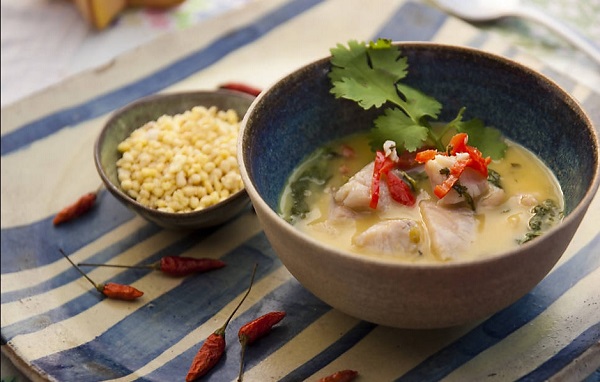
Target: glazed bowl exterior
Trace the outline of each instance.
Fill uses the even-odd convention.
[[[439,264],[415,264],[363,256],[325,245],[299,231],[280,217],[278,208],[281,192],[291,171],[311,152],[328,141],[371,128],[376,112],[362,110],[352,102],[335,98],[330,92],[329,57],[306,65],[277,82],[257,98],[244,118],[238,144],[238,158],[246,188],[267,237],[282,262],[304,287],[329,305],[351,316],[382,325],[406,328],[438,328],[464,324],[483,318],[506,307],[525,295],[549,273],[569,244],[598,188],[599,181],[598,138],[591,121],[575,100],[557,85],[542,75],[508,59],[468,48],[427,43],[399,43],[402,53],[408,58],[409,70],[406,83],[439,100],[448,112],[440,114],[440,121],[452,119],[451,113],[463,106],[467,107],[465,118],[477,117],[501,130],[506,137],[523,145],[541,158],[555,174],[561,185],[565,199],[565,220],[540,237],[515,249],[478,260]]]
[[[200,229],[218,225],[224,223],[238,214],[250,204],[247,192],[243,189],[217,204],[198,211],[183,213],[172,213],[160,211],[147,207],[139,203],[124,192],[121,187],[118,179],[116,162],[121,157],[121,153],[117,150],[117,146],[135,130],[150,121],[154,120],[163,115],[174,115],[191,109],[195,106],[216,107],[221,110],[234,109],[241,119],[248,109],[255,97],[239,92],[223,90],[203,91],[162,94],[146,97],[132,103],[115,112],[109,119],[103,128],[95,144],[94,151],[94,157],[97,170],[107,190],[126,206],[142,217],[164,228],[175,230],[179,229],[186,230]]]

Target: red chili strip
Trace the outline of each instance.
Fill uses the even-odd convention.
[[[244,356],[246,347],[269,333],[274,325],[280,322],[286,315],[286,313],[282,311],[276,311],[274,312],[270,312],[247,323],[240,328],[238,334],[238,338],[242,348],[240,360],[240,368],[238,380],[240,382],[242,381],[243,375]]]
[[[491,157],[483,157],[482,153],[475,147],[468,145],[468,135],[465,133],[458,133],[451,138],[445,153],[441,153],[434,150],[425,150],[417,153],[416,160],[421,163],[434,159],[435,155],[447,155],[449,154],[454,156],[458,153],[469,153],[469,158],[462,160],[457,160],[449,170],[448,178],[440,184],[434,187],[434,194],[441,199],[449,192],[459,179],[461,175],[467,167],[472,168],[480,173],[483,177],[487,178],[488,174],[488,166],[491,161]]]
[[[186,376],[186,382],[194,381],[208,373],[219,361],[224,353],[226,345],[225,337],[225,333],[227,326],[250,292],[255,276],[257,266],[255,265],[250,282],[249,287],[245,294],[222,326],[210,335],[204,342],[192,361],[190,368]]]
[[[452,155],[456,155],[456,153],[468,153],[470,157],[471,161],[468,166],[474,169],[479,172],[485,177],[487,178],[488,174],[488,169],[487,167],[491,161],[491,157],[483,157],[482,153],[475,147],[468,145],[468,135],[465,133],[459,133],[452,137],[448,146]]]
[[[447,146],[448,150],[450,153],[450,155],[454,155],[461,152],[466,152],[467,143],[468,139],[468,135],[465,133],[456,133],[450,140]]]
[[[343,370],[336,372],[326,377],[319,379],[318,382],[349,382],[353,380],[358,376],[358,372],[354,370]]]
[[[391,171],[386,174],[386,180],[390,194],[393,200],[404,205],[409,206],[413,206],[417,200],[412,193],[411,188],[398,176],[393,172]]]
[[[459,179],[461,175],[470,163],[472,159],[468,158],[465,160],[457,160],[450,169],[448,176],[442,183],[434,187],[434,194],[440,199],[442,198],[449,192]]]
[[[237,91],[249,94],[254,96],[258,96],[261,92],[261,90],[257,88],[241,83],[234,82],[230,82],[230,83],[221,84],[219,87],[220,89],[224,89]]]
[[[374,166],[373,174],[371,184],[371,193],[370,208],[376,209],[377,207],[380,195],[380,184],[382,175],[386,176],[386,182],[392,198],[396,201],[404,205],[411,206],[415,204],[415,199],[410,188],[403,180],[390,171],[398,165],[390,158],[385,156],[384,152],[377,150]]]
[[[432,149],[427,149],[429,150],[424,150],[416,154],[415,159],[418,163],[424,163],[435,158],[435,156],[439,154],[438,150]]]
[[[378,204],[380,193],[380,180],[382,174],[387,174],[388,171],[393,168],[394,162],[389,158],[385,156],[384,152],[380,151],[377,151],[375,160],[371,185],[371,195],[370,208],[376,209]]]
[[[55,216],[52,223],[56,226],[79,217],[80,216],[88,212],[94,205],[96,201],[97,196],[97,192],[90,192],[80,197],[75,203],[64,208]]]

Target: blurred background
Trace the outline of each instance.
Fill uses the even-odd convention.
[[[135,0],[128,3],[139,4],[127,6],[127,0],[1,0],[1,105],[6,105],[53,84],[80,71],[107,65],[114,57],[149,42],[163,34],[188,28],[203,21],[255,0]],[[145,2],[155,5],[151,7],[143,6]],[[89,13],[95,13],[95,17],[89,17]],[[85,11],[86,5],[90,11]]]
[[[184,30],[207,19],[259,0],[1,0],[1,106],[12,103],[32,93],[56,83],[80,71],[108,65],[113,58],[148,42],[163,34]],[[517,45],[524,47],[538,58],[550,60],[557,70],[563,71],[567,68],[578,75],[586,76],[586,69],[570,68],[574,56],[585,56],[580,52],[575,51],[561,38],[548,32],[544,27],[522,20],[509,18],[497,23],[478,24],[480,28],[493,30],[504,35]],[[593,41],[600,43],[600,0],[523,0],[522,4],[537,6],[553,16],[578,29]],[[432,5],[431,0],[417,0]],[[95,18],[90,16],[95,10]]]

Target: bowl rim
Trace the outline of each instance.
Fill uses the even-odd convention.
[[[256,97],[249,94],[238,91],[225,89],[217,89],[213,90],[191,90],[159,93],[153,94],[139,98],[115,110],[108,118],[104,124],[94,143],[94,161],[96,169],[106,189],[115,195],[125,203],[129,203],[137,209],[143,210],[159,219],[167,219],[175,217],[180,217],[186,219],[192,219],[219,209],[240,199],[243,199],[248,196],[245,186],[240,190],[232,194],[225,199],[215,204],[196,211],[184,212],[167,212],[151,208],[142,204],[124,192],[119,185],[115,185],[109,178],[101,163],[101,143],[104,141],[110,126],[124,113],[139,106],[161,100],[188,96],[207,95],[212,95],[216,94],[230,97],[247,99],[249,101],[253,101]],[[133,131],[141,126],[131,129]]]
[[[254,110],[271,91],[282,83],[287,77],[295,75],[311,67],[325,64],[330,59],[331,55],[324,56],[303,65],[280,77],[258,95],[249,108],[241,122],[237,146],[240,171],[245,187],[253,204],[258,204],[261,210],[283,230],[297,239],[305,240],[312,246],[317,247],[331,255],[358,263],[416,270],[454,269],[468,267],[475,267],[500,260],[522,255],[522,250],[543,245],[546,241],[550,240],[554,233],[561,230],[565,227],[574,224],[578,227],[599,188],[600,182],[600,141],[594,123],[580,103],[561,86],[546,75],[514,60],[497,54],[470,47],[449,44],[414,41],[392,41],[393,45],[403,47],[437,50],[448,50],[471,55],[478,55],[488,60],[495,61],[504,66],[511,67],[548,84],[552,88],[565,100],[568,106],[577,111],[584,121],[595,147],[594,153],[595,165],[593,172],[592,181],[582,198],[575,207],[559,224],[552,227],[543,235],[512,249],[474,259],[461,259],[448,262],[428,262],[418,263],[381,256],[369,256],[335,248],[320,241],[302,232],[287,222],[266,203],[255,187],[250,178],[244,157],[244,138],[247,130],[247,124]]]

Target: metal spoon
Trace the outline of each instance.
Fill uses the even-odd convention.
[[[560,35],[568,41],[575,47],[580,49],[600,65],[600,47],[595,44],[587,38],[568,26],[553,18],[539,9],[521,4],[519,0],[431,0],[445,11],[455,16],[471,22],[484,22],[497,20],[506,17],[521,17],[541,24]]]

